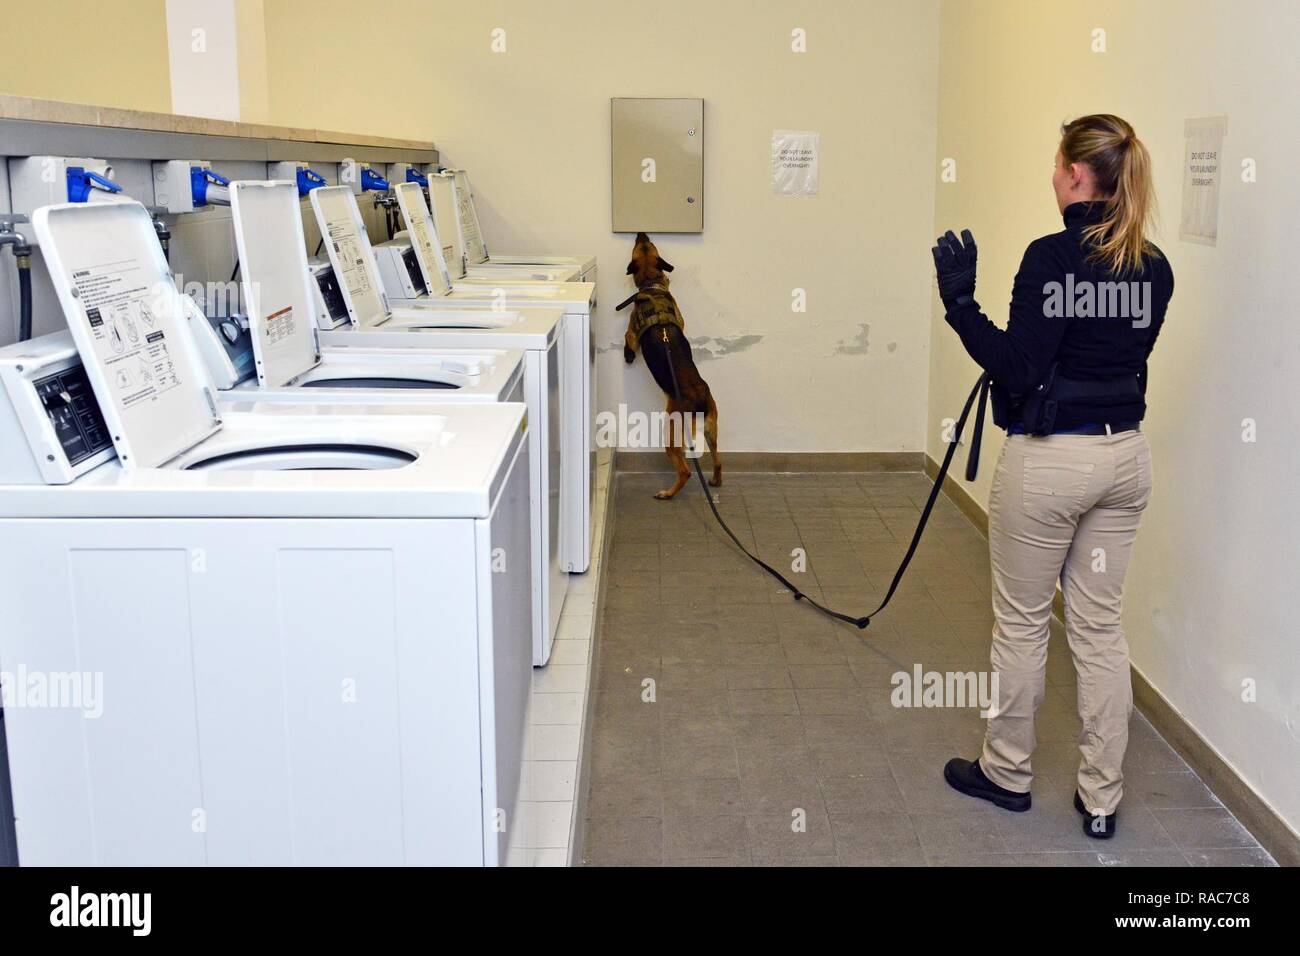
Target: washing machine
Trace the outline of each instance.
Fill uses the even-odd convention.
[[[574,256],[519,253],[513,254],[489,253],[477,214],[474,195],[465,169],[445,169],[433,175],[452,182],[451,203],[445,188],[431,184],[430,193],[435,196],[435,220],[442,229],[440,235],[449,232],[454,222],[458,235],[458,245],[464,257],[464,269],[469,276],[484,275],[479,270],[485,267],[496,266],[571,267],[577,270],[576,281],[597,282],[597,265],[595,256]]]
[[[529,407],[534,597],[534,663],[540,666],[548,661],[568,583],[559,553],[563,503],[560,490],[562,468],[560,350],[561,311],[539,310],[518,317],[513,339],[481,340],[468,349],[415,323],[384,325],[383,334],[367,340],[356,334],[337,335],[326,343],[313,319],[315,293],[308,268],[298,196],[294,183],[249,181],[232,184],[231,205],[249,328],[225,328],[234,319],[212,322],[199,317],[194,324],[224,373],[218,384],[233,377],[227,372],[250,364],[231,359],[228,352],[246,337],[254,353],[256,377],[223,393],[234,399],[247,398],[250,388],[258,399],[280,402],[334,401],[330,396],[348,394],[347,384],[360,386],[359,402],[430,401],[428,386],[441,387],[436,400],[493,401],[524,400]]]
[[[559,555],[561,521],[560,478],[561,468],[559,336],[562,314],[558,310],[528,315],[511,343],[480,340],[468,348],[417,328],[395,329],[368,341],[346,335],[325,344],[313,319],[314,293],[308,270],[298,196],[295,184],[251,181],[232,184],[231,205],[256,377],[224,393],[235,399],[251,387],[260,399],[282,402],[331,401],[357,387],[363,389],[355,398],[362,402],[429,401],[428,387],[439,388],[438,401],[525,401],[529,409],[532,512],[534,612],[534,663],[540,666],[548,661],[568,583]],[[208,353],[221,359],[232,337],[219,325],[199,320],[200,337],[209,339]]]
[[[594,501],[596,353],[592,322],[596,304],[594,283],[515,283],[467,286],[448,278],[437,233],[421,188],[415,183],[396,185],[393,191],[411,238],[411,255],[402,259],[403,275],[417,277],[426,292],[412,299],[393,295],[386,290],[353,193],[345,187],[324,187],[311,191],[311,201],[328,253],[328,262],[314,266],[317,291],[317,319],[323,329],[332,330],[351,324],[363,326],[387,323],[502,328],[519,321],[510,314],[531,307],[561,307],[564,317],[561,344],[563,355],[562,417],[564,521],[561,542],[562,567],[571,572],[585,572],[590,564],[592,506]]]
[[[459,276],[469,283],[488,281],[520,281],[575,282],[587,281],[581,274],[581,263],[575,261],[545,264],[489,262],[471,200],[466,202],[467,192],[457,192],[454,171],[442,171],[428,176],[427,195],[432,206],[431,212],[443,245],[443,252]]]
[[[216,401],[159,246],[122,247],[72,215],[72,205],[38,209],[33,223],[75,343],[49,336],[0,351],[0,597],[8,618],[0,634],[0,659],[25,678],[5,711],[20,863],[31,865],[197,865],[496,864],[504,862],[518,789],[531,669],[528,562],[509,559],[529,550],[526,409],[517,404],[412,405],[380,413],[369,405],[224,408]],[[137,203],[103,205],[109,218],[145,215]],[[42,681],[60,696],[31,697]]]

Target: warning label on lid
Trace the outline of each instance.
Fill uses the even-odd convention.
[[[292,337],[295,330],[293,307],[289,306],[269,314],[266,319],[266,343],[272,345]]]

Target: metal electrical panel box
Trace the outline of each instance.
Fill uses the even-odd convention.
[[[611,148],[612,224],[613,232],[701,233],[704,227],[703,174],[704,100],[695,98],[612,98],[611,103]]]

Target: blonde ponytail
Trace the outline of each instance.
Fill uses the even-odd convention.
[[[1112,114],[1094,114],[1076,119],[1062,126],[1061,153],[1066,163],[1083,163],[1093,171],[1099,191],[1107,197],[1102,221],[1085,229],[1084,238],[1093,248],[1089,256],[1116,275],[1141,270],[1145,257],[1159,254],[1147,237],[1154,219],[1155,201],[1149,153],[1128,122]]]

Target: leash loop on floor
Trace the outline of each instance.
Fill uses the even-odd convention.
[[[702,471],[688,427],[683,423],[682,432],[700,485],[715,519],[727,535],[748,558],[791,591],[796,601],[803,600],[824,615],[863,629],[890,603],[918,547],[951,464],[973,405],[979,402],[965,475],[967,481],[973,481],[977,474],[987,398],[991,382],[988,373],[982,373],[969,394],[954,427],[954,432],[906,552],[892,579],[884,599],[870,614],[859,616],[849,615],[824,606],[800,590],[780,572],[748,550],[732,531],[721,515]],[[665,348],[676,401],[680,407],[681,399],[671,353]]]

